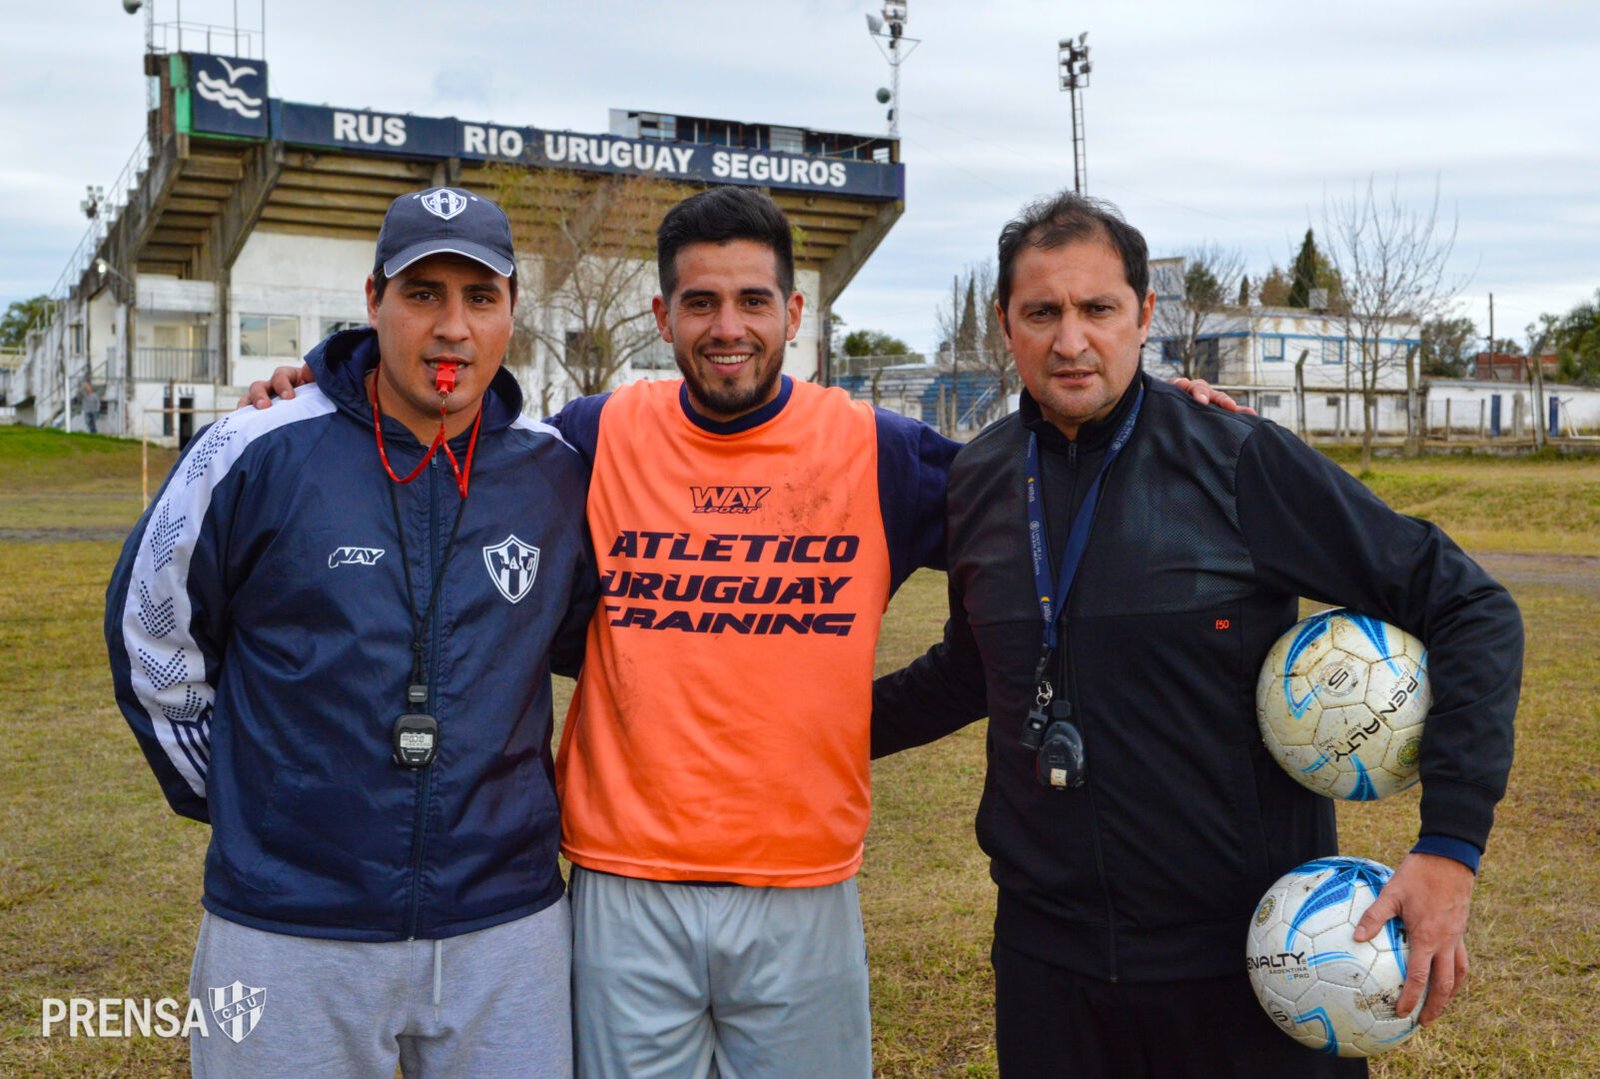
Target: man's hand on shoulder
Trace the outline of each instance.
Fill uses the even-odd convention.
[[[295,398],[295,386],[309,384],[315,381],[314,374],[307,364],[298,367],[282,366],[276,368],[268,380],[258,380],[251,383],[246,393],[239,401],[237,407],[253,406],[257,409],[270,408],[274,397],[286,400]]]
[[[1225,410],[1250,415],[1257,414],[1254,409],[1240,404],[1225,392],[1210,386],[1206,380],[1181,377],[1173,378],[1172,384],[1179,389],[1188,392],[1198,403],[1214,405]]]
[[[1354,936],[1357,941],[1371,940],[1391,917],[1399,917],[1404,925],[1410,949],[1407,978],[1396,1008],[1399,1014],[1409,1015],[1426,989],[1427,1000],[1419,1021],[1428,1026],[1441,1014],[1464,981],[1469,967],[1464,939],[1475,876],[1470,867],[1449,857],[1424,853],[1408,853],[1382,891],[1357,924]]]

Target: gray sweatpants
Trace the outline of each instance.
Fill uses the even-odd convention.
[[[201,924],[189,989],[205,1011],[208,1035],[190,1034],[191,1066],[197,1079],[257,1079],[270,1076],[393,1079],[397,1062],[408,1079],[452,1077],[571,1077],[570,910],[565,897],[542,912],[494,927],[437,941],[366,943],[326,940],[263,932],[206,913]]]
[[[854,878],[826,887],[794,888],[686,885],[614,876],[573,867],[571,885],[574,926],[573,968],[577,1070],[581,1079],[869,1079],[872,1073],[868,978],[863,929]]]

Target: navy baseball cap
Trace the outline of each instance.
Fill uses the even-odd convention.
[[[388,209],[378,237],[374,272],[391,278],[421,258],[440,253],[453,253],[473,259],[503,277],[511,277],[515,268],[511,227],[506,214],[496,203],[458,188],[438,187],[397,197]]]

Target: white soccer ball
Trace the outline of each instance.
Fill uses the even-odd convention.
[[[1307,1048],[1346,1057],[1371,1056],[1394,1048],[1415,1033],[1420,1003],[1410,1017],[1397,1014],[1396,1007],[1407,972],[1409,948],[1401,920],[1393,919],[1369,942],[1357,943],[1352,935],[1357,922],[1392,875],[1388,866],[1355,857],[1330,857],[1306,862],[1276,881],[1257,905],[1248,934],[1247,969],[1256,996],[1274,1023]]]
[[[1332,609],[1298,622],[1275,643],[1262,667],[1256,689],[1257,716],[1263,738],[1272,757],[1300,783],[1319,794],[1350,800],[1376,800],[1416,783],[1424,723],[1431,704],[1431,684],[1427,676],[1427,650],[1418,638],[1383,621],[1346,609]]]

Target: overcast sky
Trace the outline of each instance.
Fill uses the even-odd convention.
[[[1600,286],[1600,5],[1591,0],[1470,0],[1284,5],[1229,0],[1183,3],[909,0],[908,35],[923,40],[902,66],[902,132],[907,212],[835,306],[851,326],[885,330],[924,350],[935,344],[934,311],[956,271],[990,256],[998,228],[1028,198],[1072,184],[1069,99],[1056,88],[1057,39],[1088,30],[1094,73],[1085,100],[1089,193],[1117,202],[1160,256],[1203,241],[1241,248],[1253,277],[1289,262],[1308,224],[1320,232],[1324,202],[1373,176],[1424,205],[1438,188],[1444,225],[1458,221],[1453,270],[1465,284],[1458,307],[1487,330],[1486,293],[1495,293],[1497,336],[1515,336],[1542,311],[1564,311]],[[887,124],[873,94],[889,73],[865,26],[866,0],[531,3],[413,3],[406,0],[267,0],[265,46],[272,95],[286,100],[604,133],[610,106],[878,134]],[[9,21],[0,59],[0,305],[51,289],[87,224],[77,206],[88,183],[110,186],[137,144],[144,122],[144,16],[125,16],[118,0],[54,0]],[[183,0],[185,23],[261,25],[261,0]],[[153,0],[158,22],[177,18],[175,0]]]

